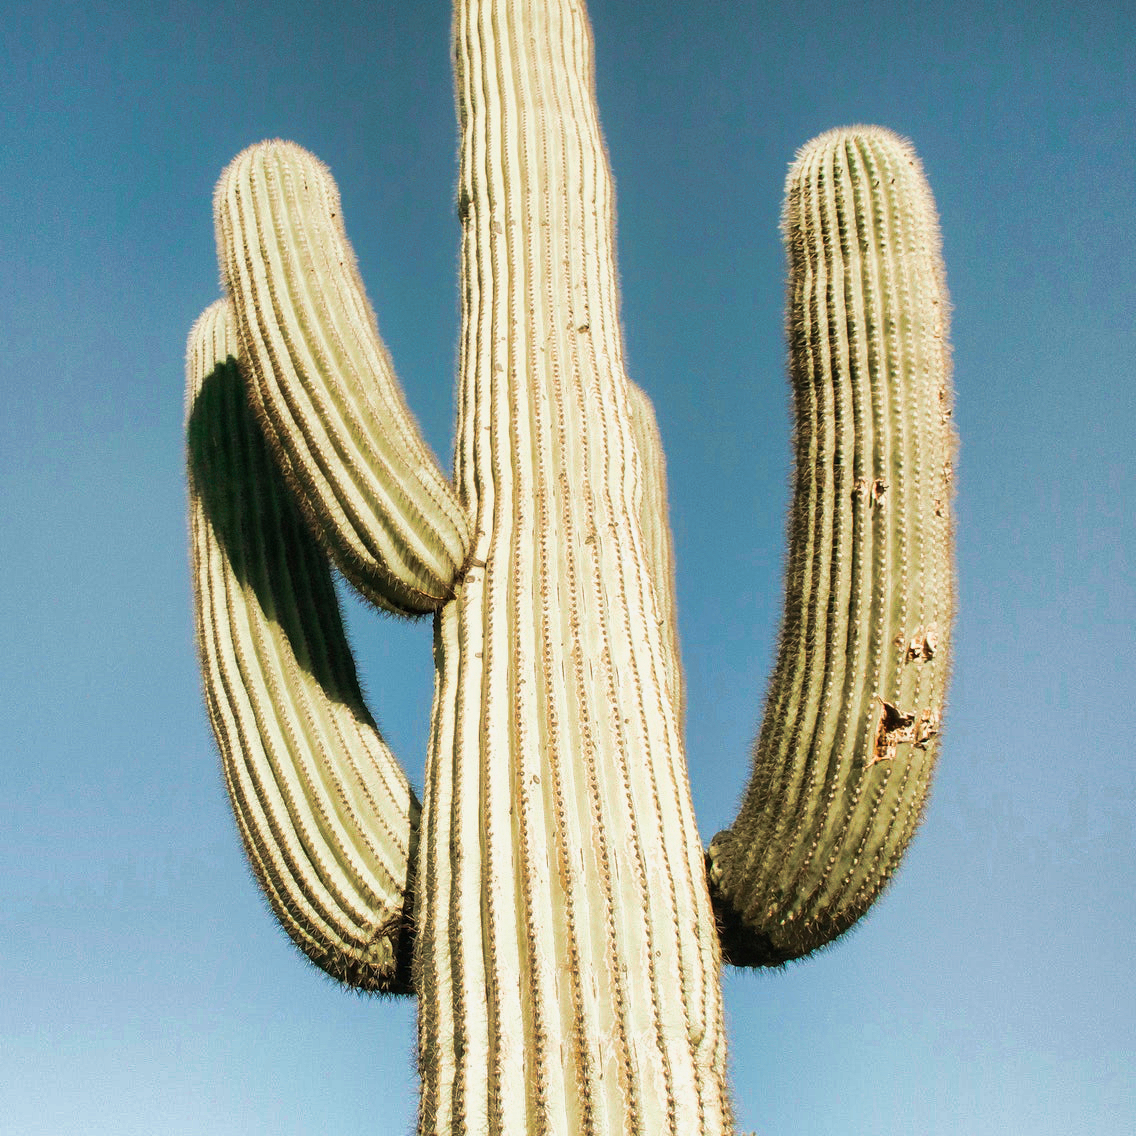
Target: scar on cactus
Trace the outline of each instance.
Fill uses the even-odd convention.
[[[895,758],[898,746],[909,743],[924,749],[939,730],[939,714],[932,706],[924,709],[917,714],[901,711],[895,706],[880,699],[881,708],[879,724],[877,728],[875,750],[869,765]]]
[[[595,106],[591,34],[581,0],[457,0],[453,28],[458,115],[462,293],[457,425],[451,476],[427,449],[404,400],[346,236],[337,187],[324,164],[291,142],[263,142],[239,154],[222,175],[213,205],[225,295],[195,324],[189,343],[189,488],[197,637],[208,708],[238,829],[257,879],[283,928],[309,959],[345,984],[418,998],[419,1133],[731,1133],[720,966],[774,966],[809,954],[845,932],[886,888],[920,819],[938,747],[953,611],[947,304],[934,203],[911,144],[876,126],[832,130],[802,148],[789,171],[782,224],[789,264],[787,327],[795,418],[795,466],[783,624],[747,783],[735,822],[703,851],[693,811],[683,742],[685,707],[663,449],[651,400],[626,374],[615,270],[614,191]],[[332,565],[370,602],[394,613],[432,616],[435,694],[421,803],[363,702],[331,578]]]
[[[934,623],[926,628],[917,631],[912,637],[907,647],[907,661],[927,661],[934,657],[937,646],[938,631]]]

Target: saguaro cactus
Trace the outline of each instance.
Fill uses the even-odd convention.
[[[580,0],[457,0],[454,31],[461,136],[462,322],[455,474],[451,484],[428,453],[404,405],[346,240],[337,191],[326,169],[295,145],[265,142],[239,155],[221,178],[214,206],[226,297],[208,310],[189,336],[189,474],[199,641],[207,700],[239,828],[257,876],[288,934],[324,970],[357,987],[418,995],[422,1133],[717,1133],[731,1131],[720,985],[720,963],[775,964],[823,945],[857,919],[888,881],[920,815],[938,739],[952,617],[949,394],[946,307],[934,205],[910,146],[877,127],[833,131],[803,149],[790,173],[784,224],[791,266],[789,328],[796,407],[796,478],[782,642],[740,817],[703,852],[691,808],[682,738],[683,702],[662,452],[649,400],[624,374],[616,285],[612,186],[593,101],[591,36]],[[434,616],[435,698],[421,809],[365,709],[341,623],[327,559],[377,606]]]

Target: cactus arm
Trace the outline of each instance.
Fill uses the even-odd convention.
[[[406,990],[410,938],[405,917],[419,805],[363,704],[326,559],[307,531],[253,421],[234,359],[237,347],[228,305],[222,300],[205,311],[190,333],[187,357],[189,492],[197,635],[209,709],[236,818],[253,869],[276,914],[295,943],[326,972],[351,985],[394,992]]]
[[[789,332],[796,415],[796,473],[783,630],[750,780],[736,822],[713,840],[707,856],[726,959],[739,964],[774,964],[805,954],[842,933],[869,907],[891,876],[921,816],[935,758],[946,685],[954,595],[949,507],[954,436],[951,427],[946,295],[934,202],[910,145],[877,127],[824,134],[801,151],[789,174],[784,227],[790,262]]]
[[[410,614],[432,611],[452,594],[454,581],[466,558],[469,536],[465,512],[407,410],[345,235],[338,192],[325,167],[293,143],[270,142],[251,147],[233,160],[218,184],[215,205],[219,260],[236,315],[243,367],[247,363],[253,398],[264,432],[317,537],[348,580],[368,599],[385,608]]]
[[[644,391],[629,380],[627,384],[630,418],[640,474],[640,482],[636,490],[641,503],[638,514],[653,586],[658,621],[662,630],[666,670],[681,731],[685,715],[685,687],[678,632],[675,569],[674,542],[669,520],[665,458],[653,405]]]
[[[776,965],[840,935],[870,904],[893,872],[924,807],[944,698],[954,595],[950,519],[951,425],[945,294],[934,206],[911,147],[876,127],[829,133],[804,148],[790,174],[784,223],[791,269],[789,329],[797,427],[786,615],[749,783],[736,822],[703,852],[694,817],[682,741],[683,693],[662,449],[651,401],[625,377],[614,254],[614,191],[595,108],[591,35],[583,0],[455,0],[453,34],[459,120],[462,301],[454,489],[428,453],[403,403],[344,235],[338,194],[325,167],[292,144],[264,143],[240,155],[223,175],[214,205],[226,300],[207,311],[189,337],[189,476],[197,629],[207,702],[237,820],[252,866],[280,921],[308,956],[344,982],[418,996],[419,1134],[730,1133],[720,962]],[[363,705],[326,557],[375,603],[399,612],[434,612],[435,693],[421,809]]]

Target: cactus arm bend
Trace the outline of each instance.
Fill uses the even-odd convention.
[[[339,980],[368,990],[406,991],[410,941],[407,918],[419,805],[364,706],[326,559],[307,530],[252,418],[234,358],[238,347],[228,305],[221,300],[205,311],[190,333],[187,357],[189,495],[197,637],[209,710],[235,815],[250,862],[273,910],[295,943],[320,967]]]
[[[921,816],[935,759],[947,677],[954,596],[950,502],[954,435],[951,426],[946,294],[935,205],[911,145],[880,128],[854,128],[825,134],[801,150],[788,177],[784,228],[790,263],[789,332],[796,417],[796,485],[791,517],[785,617],[750,781],[732,829],[716,836],[707,853],[711,884],[726,959],[740,965],[775,964],[804,955],[842,933],[868,908],[889,880]]]
[[[291,487],[320,542],[349,581],[368,599],[384,608],[410,615],[433,611],[450,596],[469,547],[469,531],[464,509],[423,439],[406,406],[361,283],[344,230],[338,191],[324,165],[292,143],[264,142],[239,154],[221,177],[214,200],[218,250],[223,278],[234,306],[242,360],[262,427]]]

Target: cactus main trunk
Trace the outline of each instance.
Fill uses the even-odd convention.
[[[718,949],[680,738],[676,695],[667,676],[674,647],[659,617],[665,600],[640,519],[646,469],[632,429],[631,390],[624,376],[613,255],[613,193],[591,95],[591,34],[577,3],[460,3],[455,28],[462,135],[460,190],[464,290],[456,486],[471,519],[472,553],[452,600],[436,616],[437,695],[426,776],[416,951],[423,1132],[713,1132],[729,1127]]]

